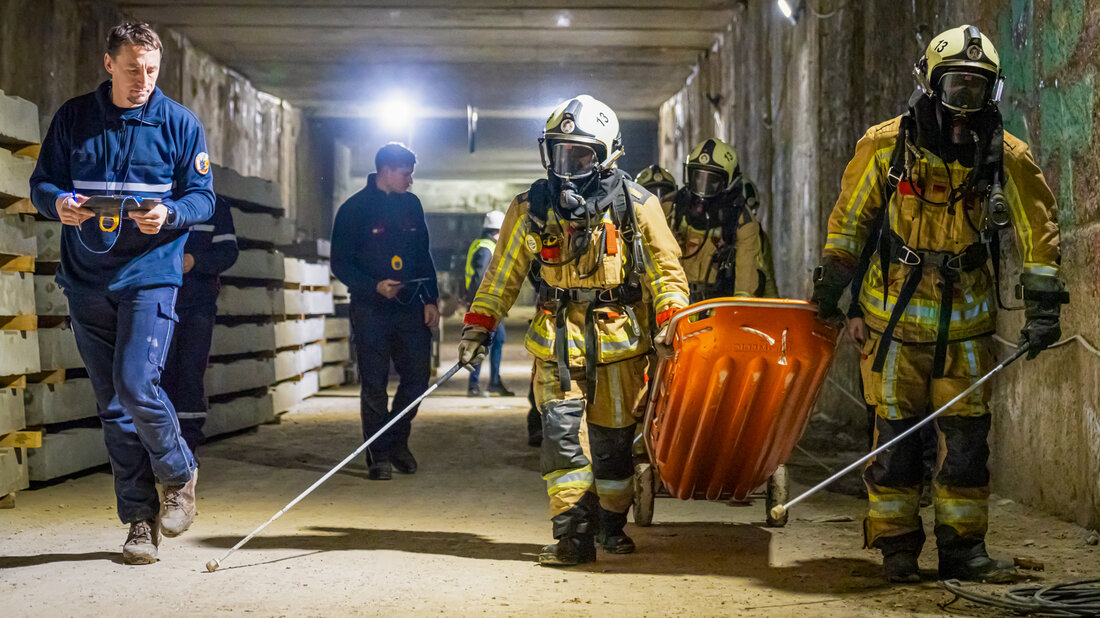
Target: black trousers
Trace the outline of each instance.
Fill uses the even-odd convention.
[[[394,307],[380,307],[365,303],[352,303],[350,311],[351,321],[361,385],[361,416],[364,440],[373,435],[428,388],[430,375],[431,330],[425,325],[422,305]],[[372,444],[367,451],[367,462],[389,461],[393,449],[398,445],[407,446],[412,420],[418,411],[414,408]],[[390,409],[388,405],[387,386],[391,362],[399,377],[399,384]]]
[[[208,364],[217,311],[216,298],[207,303],[176,306],[179,322],[167,358],[161,381],[161,385],[174,405],[183,438],[197,458],[197,449],[204,439],[203,428],[207,415],[208,405],[205,394],[204,378]]]

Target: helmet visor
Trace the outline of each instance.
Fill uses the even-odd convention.
[[[939,86],[941,101],[944,106],[957,111],[970,112],[978,111],[984,107],[989,90],[990,82],[986,76],[970,72],[955,71],[945,73],[940,79]]]
[[[661,200],[675,191],[675,187],[667,184],[652,184],[648,185],[643,185],[644,188],[652,193]]]
[[[597,156],[595,150],[590,146],[573,142],[560,141],[551,144],[551,171],[559,177],[567,179],[585,177],[592,173],[597,163]]]
[[[688,184],[689,190],[696,195],[702,198],[710,197],[717,194],[725,187],[728,182],[727,175],[723,172],[699,168],[689,168],[688,175],[689,175]]]

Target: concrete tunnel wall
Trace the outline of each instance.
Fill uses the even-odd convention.
[[[289,217],[294,217],[300,235],[316,236],[329,230],[327,213],[331,211],[331,190],[325,169],[331,169],[331,156],[312,134],[314,125],[299,110],[281,99],[255,89],[249,80],[216,61],[177,32],[157,27],[164,49],[158,85],[165,94],[192,109],[204,124],[211,161],[246,176],[257,176],[280,184]],[[102,63],[107,31],[125,17],[114,5],[98,0],[8,0],[0,5],[0,91],[27,99],[38,106],[43,138],[55,111],[68,99],[93,90],[108,77]]]
[[[971,22],[992,38],[1000,53],[1007,79],[1002,107],[1007,130],[1028,142],[1059,202],[1063,275],[1073,300],[1063,313],[1064,336],[1079,335],[1093,344],[1100,343],[1100,320],[1094,310],[1100,295],[1100,265],[1095,256],[1100,240],[1100,208],[1094,194],[1100,172],[1100,150],[1093,141],[1097,125],[1097,68],[1100,64],[1100,33],[1087,25],[1100,23],[1100,2],[1093,0],[996,0],[978,4],[937,0],[926,2],[812,2],[817,14],[804,4],[795,27],[781,17],[772,2],[741,3],[725,33],[700,61],[683,89],[662,106],[660,143],[662,164],[677,172],[690,145],[713,134],[730,140],[740,152],[743,170],[760,185],[764,199],[764,224],[773,239],[780,292],[793,298],[809,298],[811,270],[818,263],[828,216],[837,197],[843,170],[865,128],[901,113],[914,85],[911,68],[935,33]],[[1007,370],[996,382],[991,406],[994,414],[991,466],[995,491],[1091,528],[1100,524],[1100,358],[1077,341]],[[808,436],[818,448],[847,448],[865,441],[866,413],[849,394],[858,393],[856,350],[844,345]],[[1007,248],[1001,293],[1010,305],[1019,270],[1015,248]],[[998,325],[999,336],[1015,343],[1023,320],[1022,312],[1001,312]],[[825,424],[830,431],[812,431]]]

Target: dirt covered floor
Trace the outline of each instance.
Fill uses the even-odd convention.
[[[538,471],[538,452],[525,444],[526,398],[467,399],[464,374],[426,401],[415,423],[411,446],[420,460],[420,472],[388,482],[369,482],[363,461],[353,462],[211,574],[202,567],[272,515],[359,444],[358,393],[350,388],[315,398],[280,423],[213,442],[202,451],[198,520],[185,536],[162,541],[159,564],[137,567],[120,564],[118,555],[127,530],[115,517],[110,474],[100,471],[18,495],[16,509],[0,511],[0,592],[5,616],[217,614],[296,615],[683,615],[836,616],[943,615],[939,605],[952,598],[934,582],[934,548],[929,543],[922,561],[926,576],[923,584],[888,588],[880,578],[877,554],[861,549],[862,501],[855,495],[824,492],[796,509],[786,529],[765,529],[762,499],[749,506],[658,499],[654,526],[628,529],[640,547],[632,556],[601,555],[598,563],[568,570],[541,569],[534,560],[539,547],[550,540],[544,489]],[[1030,575],[1044,582],[1100,576],[1100,549],[1087,545],[1088,531],[994,497],[990,544],[998,554],[1045,562],[1046,571]],[[519,345],[508,345],[507,385],[523,395],[529,367]],[[819,465],[797,455],[791,467],[796,491],[827,476]],[[949,612],[989,616],[988,611],[959,601]],[[823,463],[839,469],[844,458],[832,457]]]

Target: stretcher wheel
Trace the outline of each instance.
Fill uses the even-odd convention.
[[[789,479],[786,465],[780,465],[767,481],[765,506],[766,516],[766,527],[784,527],[788,523],[789,513],[785,512],[779,519],[771,517],[771,510],[774,506],[785,503],[789,497]]]
[[[652,522],[655,497],[655,472],[650,463],[636,463],[634,471],[633,522],[639,526],[650,526]]]

